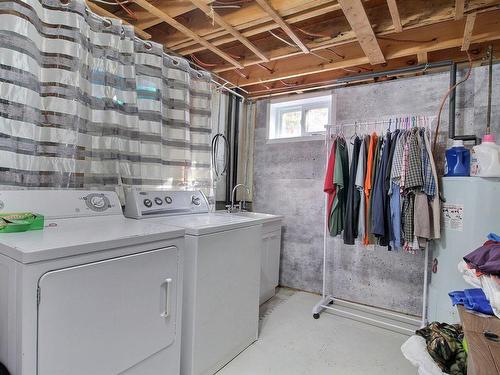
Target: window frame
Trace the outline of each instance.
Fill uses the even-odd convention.
[[[268,103],[268,110],[266,136],[267,143],[295,142],[321,140],[324,138],[325,131],[316,131],[310,132],[306,131],[306,116],[308,111],[313,109],[328,108],[328,123],[332,123],[333,115],[333,93],[329,91],[320,93],[300,95],[273,100]],[[297,112],[299,109],[301,112],[301,135],[294,137],[278,137],[282,131],[282,115],[289,112]],[[277,107],[273,110],[273,104]],[[270,137],[274,134],[274,138]]]

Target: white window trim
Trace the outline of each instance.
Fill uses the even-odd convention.
[[[334,116],[333,105],[334,96],[333,91],[329,91],[325,92],[313,93],[298,95],[272,100],[267,104],[266,125],[266,144],[295,142],[314,141],[323,140],[325,131],[319,132],[315,132],[305,133],[305,116],[302,116],[301,120],[302,130],[306,135],[302,135],[298,137],[278,138],[270,138],[271,116],[271,105],[279,103],[296,101],[304,99],[318,98],[321,97],[330,96],[330,100],[328,103],[329,115],[330,119],[329,124],[333,123]],[[311,104],[298,105],[304,113],[308,109],[324,107],[315,103],[309,103]],[[277,110],[275,115],[274,126],[276,126],[276,121],[278,121],[279,115],[282,111]],[[291,110],[291,106],[286,108]]]

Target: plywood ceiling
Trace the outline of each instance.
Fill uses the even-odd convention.
[[[497,51],[500,47],[500,0],[243,0],[114,0],[118,5],[104,5],[94,0],[86,0],[93,11],[105,17],[115,16],[134,26],[139,37],[161,43],[168,49],[185,57],[228,80],[236,87],[241,87],[249,98],[274,93],[296,91],[333,81],[338,78],[370,71],[382,71],[415,64],[445,60],[463,61],[468,50],[475,59],[483,58],[487,44],[493,44]]]

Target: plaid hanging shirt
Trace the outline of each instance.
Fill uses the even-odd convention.
[[[419,135],[419,142],[421,151],[423,182],[423,186],[422,190],[431,200],[436,194],[436,182],[433,175],[432,170],[430,158],[433,157],[427,151],[425,144],[426,140],[428,140],[428,134],[423,128]]]

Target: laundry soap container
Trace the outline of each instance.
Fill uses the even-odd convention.
[[[483,139],[481,144],[473,147],[471,158],[471,175],[481,177],[500,177],[500,146],[495,143],[495,137],[491,134],[483,135]]]
[[[462,140],[454,140],[451,148],[446,151],[446,155],[445,176],[470,176],[470,151],[465,148]]]

